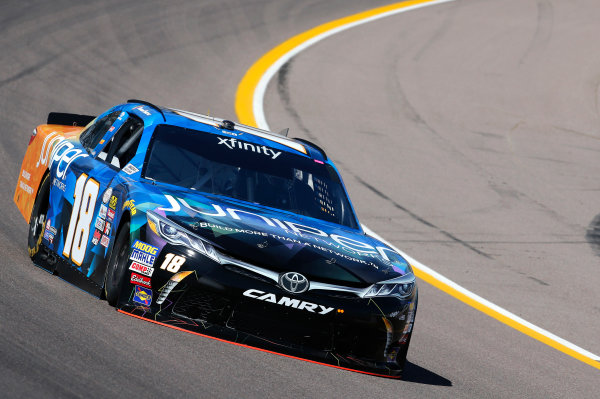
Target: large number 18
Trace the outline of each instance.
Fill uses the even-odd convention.
[[[64,245],[63,254],[66,258],[70,258],[77,266],[81,265],[84,259],[90,231],[90,227],[94,213],[95,206],[100,187],[98,182],[92,178],[88,179],[87,174],[83,174],[77,179],[75,189],[73,207],[70,219],[68,231]]]

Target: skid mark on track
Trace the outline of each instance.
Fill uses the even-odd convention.
[[[46,58],[39,62],[23,69],[14,75],[4,79],[0,81],[0,88],[10,83],[35,73],[41,69],[46,65],[56,58],[55,56],[51,56]]]
[[[481,256],[482,256],[488,259],[494,259],[490,255],[476,248],[467,242],[462,240],[450,233],[442,229],[411,211],[396,202],[391,198],[368,183],[358,176],[353,174],[354,178],[365,187],[381,198],[387,201],[419,222],[427,226],[436,230],[454,242],[459,244]]]
[[[538,14],[536,30],[532,39],[526,51],[519,61],[519,65],[524,65],[533,53],[544,48],[551,39],[553,27],[554,13],[552,4],[547,0],[538,0],[537,5],[537,10]]]
[[[451,28],[457,8],[455,7],[450,10],[450,11],[445,13],[445,18],[440,26],[439,25],[432,35],[418,51],[413,58],[413,61],[417,62],[422,58],[423,54],[444,36],[447,31]]]
[[[586,236],[586,241],[590,244],[596,255],[600,256],[600,213],[593,220],[590,224],[587,231]]]
[[[277,92],[287,112],[303,133],[305,133],[310,140],[316,141],[317,137],[311,133],[302,120],[300,116],[292,104],[290,95],[288,78],[292,63],[292,59],[282,66],[277,75]]]

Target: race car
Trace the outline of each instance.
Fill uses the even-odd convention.
[[[410,342],[417,306],[417,290],[411,266],[396,250],[366,233],[358,220],[336,167],[321,148],[311,142],[205,115],[158,106],[136,99],[114,107],[97,117],[51,112],[46,123],[33,130],[13,198],[29,226],[28,249],[32,262],[117,307],[118,311],[160,324],[316,362],[387,377],[400,378]]]

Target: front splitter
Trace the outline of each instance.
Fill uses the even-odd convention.
[[[314,354],[298,353],[299,351],[265,339],[228,328],[205,322],[197,322],[193,320],[151,313],[147,308],[140,306],[124,305],[116,311],[146,321],[192,334],[241,347],[268,353],[306,362],[323,366],[380,377],[394,379],[402,379],[401,371],[391,369],[381,370],[374,370],[361,365],[359,359],[354,359],[339,354],[316,352]],[[331,357],[331,363],[328,362],[327,357]],[[325,359],[315,359],[321,356]]]

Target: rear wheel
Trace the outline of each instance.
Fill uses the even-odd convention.
[[[125,277],[127,269],[128,257],[128,253],[130,245],[129,228],[129,222],[125,222],[121,227],[118,232],[108,263],[105,276],[105,295],[108,303],[113,307],[117,305],[119,296],[125,282]]]
[[[46,174],[42,181],[37,195],[32,210],[29,222],[28,247],[29,256],[33,259],[39,251],[40,245],[43,237],[49,204],[50,179],[48,174]]]

